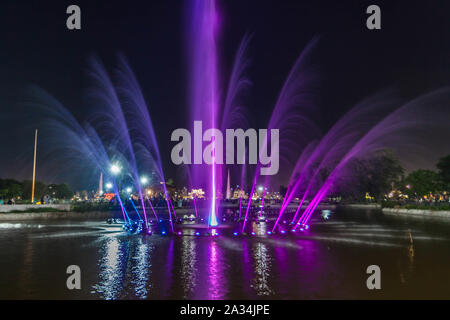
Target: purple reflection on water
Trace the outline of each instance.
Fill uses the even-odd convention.
[[[167,252],[167,262],[164,268],[165,272],[163,278],[164,280],[162,286],[162,291],[165,297],[170,296],[172,283],[173,281],[173,272],[174,262],[173,264],[174,256],[174,239],[169,239],[170,243]]]
[[[285,289],[283,284],[289,282],[290,277],[289,270],[288,260],[286,248],[278,245],[273,248],[274,262],[274,266],[272,271],[275,276],[276,274],[277,281],[276,286],[279,292],[280,293],[285,294]]]
[[[208,279],[208,299],[213,300],[217,300],[224,299],[227,289],[226,291],[227,284],[224,277],[224,272],[225,268],[224,261],[220,258],[223,256],[223,252],[217,244],[217,241],[211,241],[209,248],[210,250],[209,254]]]
[[[442,228],[441,224],[425,224],[430,228],[422,230],[422,223],[399,226],[398,220],[367,224],[360,211],[356,221],[314,221],[314,227],[305,232],[265,235],[273,226],[254,222],[248,224],[248,230],[256,232],[255,236],[233,236],[233,228],[222,228],[220,237],[195,236],[196,229],[190,230],[184,229],[181,237],[171,234],[161,236],[158,231],[152,236],[123,234],[120,226],[98,223],[86,223],[10,224],[0,223],[0,256],[6,264],[2,271],[5,276],[0,278],[0,292],[0,298],[19,298],[70,299],[74,295],[59,285],[67,280],[64,275],[55,275],[52,268],[63,269],[76,258],[83,270],[84,287],[89,289],[77,293],[79,299],[255,299],[267,297],[277,299],[417,298],[433,297],[444,298],[448,295],[448,279],[445,275],[449,265],[445,253],[449,251],[448,226]],[[365,268],[360,267],[372,264],[375,259],[395,272],[383,281],[393,290],[375,295],[367,290]],[[437,271],[442,272],[444,279],[431,278]],[[12,242],[5,239],[18,234],[23,236]],[[23,274],[25,270],[34,270],[33,278]],[[445,262],[441,267],[436,261]],[[423,276],[428,280],[425,287]],[[435,236],[429,236],[432,229]],[[59,258],[52,259],[57,253]]]
[[[197,258],[197,254],[196,241],[191,241],[190,237],[183,237],[182,242],[182,252],[181,257],[182,261],[181,272],[181,281],[183,288],[184,294],[183,298],[186,299],[190,297],[194,292],[196,288],[197,284],[197,275],[196,270]]]
[[[247,239],[242,239],[242,244],[243,252],[242,250],[243,271],[243,276],[244,280],[243,287],[243,291],[245,292],[245,296],[249,297],[253,296],[251,294],[251,287],[250,287],[252,276],[253,278],[253,271],[251,267],[251,261],[250,259],[251,255]]]

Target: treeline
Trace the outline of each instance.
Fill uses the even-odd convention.
[[[405,171],[398,160],[391,153],[383,153],[369,159],[354,159],[347,167],[347,172],[337,184],[333,194],[341,196],[343,200],[354,201],[365,201],[369,200],[379,202],[385,200],[422,201],[441,201],[448,202],[450,191],[450,155],[441,158],[436,165],[437,171],[422,169],[416,170],[405,175]]]
[[[32,182],[27,180],[21,182],[13,179],[0,179],[0,199],[3,203],[7,203],[13,201],[17,203],[24,203],[31,202]],[[51,184],[47,185],[41,181],[36,181],[35,186],[35,201],[40,201],[46,196],[50,199],[63,200],[72,198],[74,194],[67,184]]]

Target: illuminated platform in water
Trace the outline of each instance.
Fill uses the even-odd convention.
[[[251,219],[251,223],[248,224],[248,231],[241,232],[242,225],[242,221],[233,221],[224,222],[216,227],[211,227],[201,221],[203,219],[183,219],[179,218],[175,222],[168,219],[153,219],[148,221],[148,228],[145,227],[145,221],[133,221],[126,223],[119,220],[108,220],[109,224],[121,225],[123,230],[129,234],[155,235],[180,237],[184,236],[201,237],[216,237],[221,235],[235,237],[249,236],[250,237],[265,237],[273,235],[301,234],[310,229],[309,225],[293,225],[284,220],[273,232],[273,222],[266,219],[262,221],[257,219]]]

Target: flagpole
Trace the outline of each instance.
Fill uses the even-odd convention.
[[[37,137],[38,131],[36,128],[35,132],[35,136],[34,151],[34,155],[33,170],[32,187],[32,189],[31,202],[34,203],[35,184],[36,167],[36,163],[37,145]]]

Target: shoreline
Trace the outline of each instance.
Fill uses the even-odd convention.
[[[381,205],[376,203],[365,204],[357,203],[355,204],[340,204],[336,206],[342,208],[357,209],[381,209]]]
[[[35,220],[48,220],[65,219],[69,220],[86,219],[95,219],[116,218],[121,216],[120,211],[89,211],[85,212],[67,211],[56,212],[58,211],[49,212],[25,212],[27,211],[11,213],[4,211],[0,213],[0,221],[12,221]],[[385,214],[393,215],[397,216],[434,217],[450,219],[450,210],[432,210],[416,209],[394,208],[381,208],[381,204],[347,204],[337,205],[323,204],[318,207],[322,209],[329,209],[333,210],[337,208],[350,209],[376,209],[380,210]],[[189,208],[177,208],[176,211],[179,214],[186,214],[192,210]],[[271,206],[271,208],[276,208],[276,206]]]
[[[60,210],[60,212],[56,211],[44,212],[26,212],[26,208],[24,211],[11,213],[6,211],[0,211],[0,221],[12,221],[35,220],[48,220],[65,219],[69,220],[86,219],[94,219],[117,218],[123,217],[121,211],[91,211],[81,212]],[[183,214],[192,213],[192,208],[175,208],[176,214]],[[317,207],[323,209],[335,210],[337,205],[331,204],[322,204]],[[279,209],[282,205],[274,205],[267,207],[270,209]],[[17,210],[17,205],[13,206],[9,205],[9,207],[16,207],[9,211]],[[167,210],[161,210],[161,213],[167,214]],[[308,205],[303,205],[301,209],[305,209]],[[41,209],[43,206],[39,206]]]
[[[28,204],[16,204],[12,205],[2,204],[4,205],[0,205],[0,214],[3,213],[8,213],[12,211],[21,211],[26,212],[27,209],[45,209],[45,208],[64,211],[70,211],[71,207],[71,204],[44,204],[40,205]],[[57,211],[52,211],[55,212]]]
[[[116,216],[116,212],[112,211],[102,211],[80,212],[69,211],[67,212],[31,212],[11,213],[0,213],[0,221],[12,221],[35,220],[44,220],[65,219],[69,220],[86,219],[90,219],[111,218]]]
[[[398,216],[417,216],[421,217],[440,218],[445,218],[450,219],[450,211],[444,210],[431,210],[415,209],[393,208],[383,208],[382,210],[383,214],[386,214]]]

